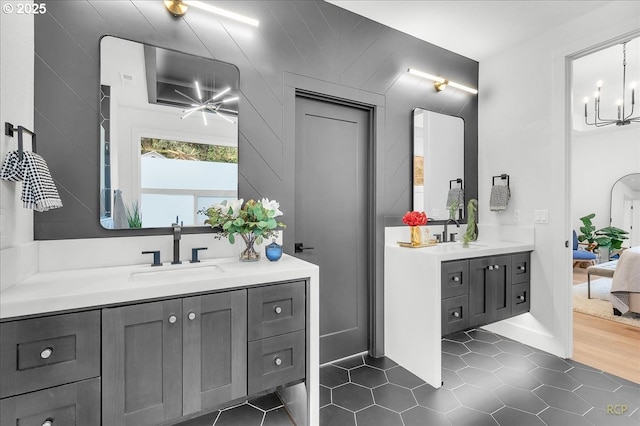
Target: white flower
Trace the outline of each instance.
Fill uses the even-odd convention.
[[[231,207],[232,210],[232,218],[236,218],[238,215],[242,205],[244,201],[242,198],[238,200],[225,200],[218,204],[211,205],[211,208],[217,210],[226,215]]]
[[[271,200],[271,201],[267,198],[263,198],[261,201],[262,206],[266,209],[275,212],[274,217],[282,216],[283,214],[284,213],[279,210],[279,204],[280,203],[275,200]]]
[[[241,198],[241,199],[230,201],[229,204],[233,212],[231,217],[235,218],[238,216],[244,202],[244,199]]]

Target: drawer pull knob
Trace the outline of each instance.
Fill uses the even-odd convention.
[[[460,317],[460,313],[456,311],[451,314],[456,318],[459,318]]]
[[[274,362],[276,366],[280,366],[282,363],[282,359],[280,357],[276,357],[274,361]]]
[[[282,313],[282,308],[279,306],[275,306],[274,311],[277,315],[278,314]]]
[[[42,424],[42,426],[53,426],[53,420],[51,419],[46,419]]]
[[[192,321],[196,318],[196,314],[194,312],[190,312],[188,315],[188,319]]]
[[[53,349],[49,347],[48,347],[41,351],[40,357],[43,359],[47,359],[50,358],[53,353]]]
[[[493,270],[494,268],[494,266],[493,265],[489,265],[487,268],[489,269],[487,270]]]
[[[526,300],[525,299],[525,296],[521,295],[517,297],[519,298],[518,299],[522,301]]]
[[[519,266],[518,269],[522,271],[525,271],[526,270],[525,266]]]
[[[498,270],[499,269],[500,269],[499,265],[494,265],[494,269]]]
[[[173,324],[176,323],[177,319],[178,318],[174,315],[171,315],[168,320],[169,322],[169,323]]]
[[[459,282],[460,280],[461,279],[457,276],[455,276],[451,279],[455,282]]]

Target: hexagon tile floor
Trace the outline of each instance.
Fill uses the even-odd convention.
[[[607,426],[640,424],[640,385],[611,375],[571,360],[565,360],[514,341],[483,330],[471,330],[446,336],[442,342],[442,374],[444,386],[435,389],[390,359],[360,355],[320,368],[320,426],[485,426]],[[293,426],[278,396],[270,394],[180,425],[183,426],[221,426],[230,425],[253,426]]]
[[[490,425],[513,426],[589,426],[640,425],[640,385],[608,374],[571,360],[565,360],[514,341],[483,330],[471,330],[446,336],[442,343],[443,388],[435,389],[388,358],[375,359],[368,356],[358,356],[323,367],[320,371],[320,422],[322,426],[370,426]]]

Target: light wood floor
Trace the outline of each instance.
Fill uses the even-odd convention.
[[[634,382],[640,383],[640,328],[609,320],[585,314],[573,312],[574,325],[573,329],[574,337],[574,360]],[[587,275],[585,270],[581,268],[574,268],[573,283],[578,284],[587,281]]]

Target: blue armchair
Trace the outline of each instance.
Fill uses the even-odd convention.
[[[585,250],[578,250],[578,240],[577,235],[575,231],[573,231],[573,267],[576,267],[577,264],[584,262],[588,262],[595,266],[596,262],[596,255],[592,252]]]

